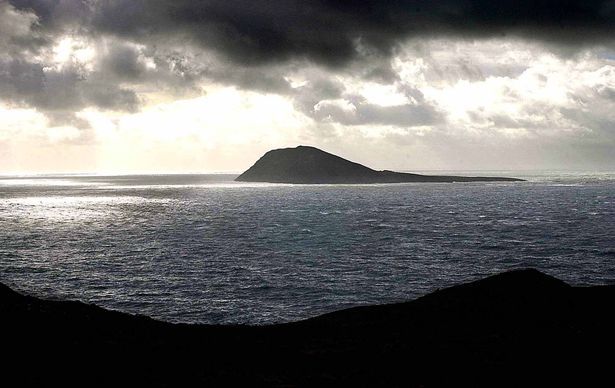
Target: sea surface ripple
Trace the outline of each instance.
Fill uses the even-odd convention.
[[[351,306],[409,300],[439,288],[513,268],[533,267],[577,285],[615,284],[615,174],[510,173],[530,180],[522,183],[483,183],[352,185],[283,185],[234,183],[232,175],[55,176],[0,177],[0,280],[22,291],[47,298],[80,300],[107,308],[146,315],[173,322],[265,324],[292,321]]]

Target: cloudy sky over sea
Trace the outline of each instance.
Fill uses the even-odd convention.
[[[244,170],[268,149],[307,143],[373,167],[405,170],[442,169],[610,169],[615,163],[615,1],[489,1],[485,0],[411,1],[316,1],[56,0],[0,0],[0,174],[60,172],[215,172]]]

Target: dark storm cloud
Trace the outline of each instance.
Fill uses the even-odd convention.
[[[134,111],[140,103],[134,91],[122,88],[115,84],[93,79],[88,79],[86,71],[78,66],[67,66],[59,70],[47,69],[40,63],[33,63],[17,59],[0,61],[0,99],[6,100],[18,105],[33,106],[47,113],[53,123],[59,124],[62,117],[68,117],[64,112],[76,110],[90,106],[96,106],[107,109]],[[71,123],[72,118],[66,122]]]
[[[139,52],[135,48],[128,45],[120,44],[112,46],[107,54],[101,59],[100,63],[101,67],[105,68],[108,72],[118,77],[133,80],[137,80],[145,74],[147,70],[145,64],[139,60]]]
[[[244,64],[267,63],[294,58],[306,58],[322,64],[339,66],[361,55],[360,45],[380,55],[389,56],[398,41],[413,37],[453,36],[474,38],[512,36],[544,41],[567,47],[601,44],[611,44],[615,25],[615,2],[611,0],[586,0],[582,1],[560,0],[451,0],[435,1],[413,0],[316,0],[312,1],[298,0],[273,1],[269,0],[213,0],[199,1],[177,0],[118,0],[110,1],[44,0],[10,0],[16,8],[32,10],[38,15],[42,28],[56,29],[64,25],[77,25],[92,34],[107,33],[138,41],[148,41],[178,37],[223,53],[233,61]]]
[[[323,76],[317,77],[316,76],[304,85],[296,88],[296,94],[294,100],[295,107],[300,111],[310,116],[314,115],[314,108],[317,103],[322,100],[333,100],[341,97],[345,89],[344,85],[339,81]]]
[[[277,72],[271,68],[255,67],[250,68],[226,66],[211,66],[200,73],[201,76],[224,83],[234,85],[241,89],[271,93],[287,94],[291,92],[291,87],[288,81],[284,77],[281,71]]]
[[[21,4],[27,7],[20,10],[13,7],[5,1],[0,0],[0,100],[19,107],[32,107],[45,114],[51,126],[69,125],[78,128],[88,128],[87,122],[75,116],[75,111],[92,106],[121,111],[135,111],[141,102],[134,91],[124,87],[116,80],[120,73],[123,77],[136,76],[138,64],[133,53],[126,49],[124,44],[114,45],[108,54],[98,58],[100,71],[93,72],[77,61],[71,60],[58,67],[48,59],[54,54],[51,49],[56,40],[55,29],[61,30],[71,23],[77,22],[84,13],[74,14],[73,1],[41,1]]]
[[[332,77],[333,72],[346,71],[364,80],[390,84],[396,82],[398,76],[392,68],[390,59],[399,43],[408,39],[437,37],[468,38],[515,37],[543,42],[572,50],[595,45],[612,46],[615,29],[615,1],[525,0],[446,0],[440,1],[410,0],[279,0],[211,0],[199,1],[175,0],[0,0],[0,23],[5,26],[30,24],[29,34],[13,34],[0,28],[0,68],[0,99],[35,107],[56,122],[74,120],[64,113],[94,106],[104,109],[134,111],[140,103],[136,90],[164,90],[170,94],[198,90],[200,80],[208,79],[250,90],[285,94],[293,98],[296,107],[316,120],[327,120],[347,124],[424,125],[441,121],[440,115],[429,103],[413,97],[417,103],[393,107],[383,107],[355,100],[356,111],[351,112],[332,105],[322,105],[320,112],[313,109],[320,101],[353,97],[344,95],[344,86]],[[105,40],[107,45],[97,52],[93,67],[85,70],[78,65],[54,67],[44,62],[45,54],[64,35],[81,37],[96,45]],[[293,88],[285,75],[304,60],[326,66],[330,74],[314,78],[305,87]],[[457,79],[481,80],[484,74],[469,62],[461,61],[452,65],[431,66]]]

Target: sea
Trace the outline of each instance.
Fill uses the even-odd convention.
[[[294,321],[345,308],[411,300],[438,289],[512,269],[533,267],[575,285],[615,284],[615,173],[611,172],[446,171],[439,174],[516,176],[528,182],[468,183],[416,183],[360,185],[300,185],[233,182],[236,175],[49,175],[0,177],[0,282],[24,293],[53,300],[77,300],[107,308],[172,322],[259,325]]]

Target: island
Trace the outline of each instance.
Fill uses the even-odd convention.
[[[247,182],[285,183],[298,184],[366,184],[389,183],[426,182],[441,182],[445,183],[460,182],[488,182],[499,181],[506,182],[523,181],[523,179],[504,177],[454,176],[439,176],[397,172],[386,170],[378,171],[332,154],[311,146],[299,146],[294,148],[283,148],[269,151],[263,156],[251,167],[235,179],[236,181]]]
[[[0,325],[2,332],[2,382],[14,382],[5,386],[102,386],[123,386],[302,387],[492,387],[601,386],[612,379],[615,317],[612,306],[615,301],[615,286],[573,287],[562,281],[533,269],[520,269],[440,290],[411,301],[385,305],[359,306],[292,323],[263,326],[175,324],[104,309],[79,302],[45,300],[22,294],[0,284]]]

